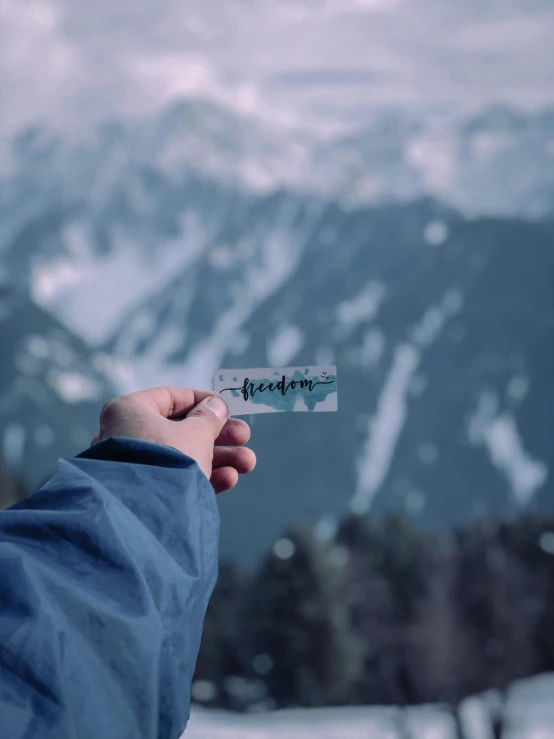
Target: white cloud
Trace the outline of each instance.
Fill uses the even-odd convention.
[[[128,0],[72,3],[68,0],[7,0],[3,9],[3,63],[4,99],[9,99],[3,124],[4,130],[36,117],[56,118],[61,126],[124,113],[142,113],[176,95],[201,93],[252,112],[281,110],[301,121],[333,123],[364,119],[381,106],[401,106],[421,114],[439,110],[458,115],[495,100],[532,107],[554,101],[551,76],[554,65],[554,48],[550,38],[554,20],[554,8],[550,2],[445,3],[441,0],[293,0],[278,3],[273,0],[232,1]]]
[[[144,86],[148,96],[154,96],[155,101],[164,103],[169,99],[181,96],[202,95],[209,97],[220,94],[222,86],[213,65],[206,58],[175,54],[151,54],[147,56],[134,53],[125,59],[123,65],[135,80]]]
[[[6,135],[7,131],[37,116],[51,118],[62,114],[64,101],[70,96],[81,73],[79,47],[65,36],[60,29],[62,14],[58,5],[50,0],[34,0],[26,2],[7,0],[3,3],[0,48],[0,72],[3,82],[3,112],[2,135]]]

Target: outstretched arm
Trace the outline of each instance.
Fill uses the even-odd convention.
[[[219,518],[214,491],[233,487],[239,472],[248,472],[255,464],[254,454],[241,446],[249,436],[248,425],[217,414],[207,404],[209,394],[168,388],[159,388],[114,401],[103,409],[100,432],[91,448],[74,459],[60,460],[54,476],[36,493],[0,514],[0,725],[10,739],[37,737],[44,739],[124,739],[174,739],[183,731],[189,716],[191,682],[200,643],[204,614],[217,577]]]

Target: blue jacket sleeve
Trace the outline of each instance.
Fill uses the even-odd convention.
[[[199,648],[205,611],[217,577],[219,514],[212,486],[193,460],[169,447],[128,439],[112,439],[99,443],[76,458],[59,460],[55,475],[33,495],[0,513],[0,737],[13,739],[177,739],[189,719],[191,682]]]

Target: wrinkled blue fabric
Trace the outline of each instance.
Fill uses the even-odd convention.
[[[189,719],[191,682],[199,648],[205,611],[217,577],[219,515],[213,488],[194,460],[170,447],[128,439],[110,439],[97,444],[74,459],[61,459],[52,478],[31,496],[0,513],[0,739],[177,739]]]

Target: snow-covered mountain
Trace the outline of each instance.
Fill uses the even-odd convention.
[[[554,109],[528,115],[497,104],[468,119],[456,122],[426,121],[406,117],[397,113],[380,116],[372,125],[316,144],[310,162],[310,182],[319,184],[319,189],[349,202],[366,203],[390,199],[407,199],[429,194],[449,203],[466,214],[522,215],[528,217],[539,217],[554,214]]]
[[[260,199],[236,231],[229,229],[191,266],[175,276],[172,282],[127,314],[103,351],[125,358],[146,381],[180,382],[184,376],[205,387],[214,367],[286,366],[297,363],[337,363],[340,379],[339,414],[313,419],[287,415],[255,419],[255,448],[260,461],[259,470],[243,482],[240,495],[220,501],[227,525],[223,527],[222,550],[231,555],[256,556],[294,517],[315,522],[323,515],[339,516],[347,510],[382,512],[399,509],[426,524],[453,524],[498,510],[512,514],[529,505],[546,505],[552,484],[551,407],[554,397],[548,378],[553,369],[547,342],[554,323],[550,276],[554,267],[554,225],[492,219],[468,221],[434,201],[346,211],[338,205],[281,194]],[[251,520],[264,521],[252,530]]]
[[[31,302],[24,294],[0,288],[0,344],[2,351],[0,366],[0,452],[11,469],[17,470],[27,486],[37,485],[51,473],[54,461],[59,456],[72,456],[88,446],[97,426],[99,408],[115,391],[105,369],[82,340],[72,335],[58,321]]]
[[[184,100],[145,120],[113,121],[76,139],[37,126],[19,133],[5,157],[0,203],[0,279],[29,290],[35,301],[55,314],[71,329],[95,344],[105,339],[134,303],[157,289],[224,233],[231,219],[245,218],[253,198],[285,190],[292,199],[299,196],[326,199],[348,207],[409,200],[429,194],[469,215],[499,214],[537,217],[554,213],[554,111],[529,115],[498,107],[484,111],[480,116],[447,126],[411,118],[397,111],[379,116],[371,126],[323,138],[308,131],[274,126],[203,100]],[[98,299],[108,293],[110,301]]]
[[[339,367],[339,414],[319,414],[316,425],[309,413],[256,418],[253,443],[261,464],[236,495],[222,496],[222,553],[246,559],[257,556],[291,519],[317,520],[345,512],[402,510],[426,524],[451,524],[492,510],[513,511],[528,505],[546,505],[552,482],[552,357],[548,342],[554,323],[552,282],[554,227],[550,221],[509,220],[485,215],[495,211],[539,216],[552,212],[554,118],[548,113],[529,117],[498,108],[440,134],[439,128],[391,114],[368,129],[321,140],[304,131],[284,131],[199,101],[181,102],[154,119],[109,124],[88,138],[70,141],[38,128],[22,133],[14,144],[2,187],[0,238],[2,279],[21,290],[18,315],[8,311],[1,326],[11,342],[2,361],[5,387],[42,387],[3,417],[2,436],[11,463],[25,464],[36,448],[21,445],[36,432],[29,428],[12,431],[17,418],[46,413],[60,425],[37,470],[91,436],[89,412],[111,393],[161,383],[208,386],[213,368],[333,362]],[[21,363],[29,333],[41,336],[30,342],[40,361],[51,361],[59,337],[74,350],[62,373],[73,375],[74,405],[56,389],[55,368]],[[83,429],[83,441],[64,442],[72,423]],[[441,192],[449,206],[422,195]]]
[[[59,312],[65,295],[67,318],[75,314],[69,296],[73,290],[92,285],[99,264],[102,277],[123,271],[117,255],[124,253],[123,263],[130,265],[129,250],[145,259],[178,241],[179,252],[191,250],[203,239],[194,230],[205,230],[227,203],[198,183],[207,180],[225,188],[259,195],[280,190],[322,196],[349,205],[411,200],[429,194],[469,214],[502,214],[538,217],[554,213],[554,110],[528,115],[496,106],[471,119],[442,125],[438,121],[414,119],[398,111],[378,115],[372,125],[327,136],[267,123],[203,100],[184,100],[147,119],[108,122],[76,139],[39,126],[22,130],[4,156],[0,228],[0,247],[3,253],[2,270],[5,279],[31,285],[38,300]],[[200,224],[188,212],[200,205]],[[140,289],[134,274],[135,298]]]

